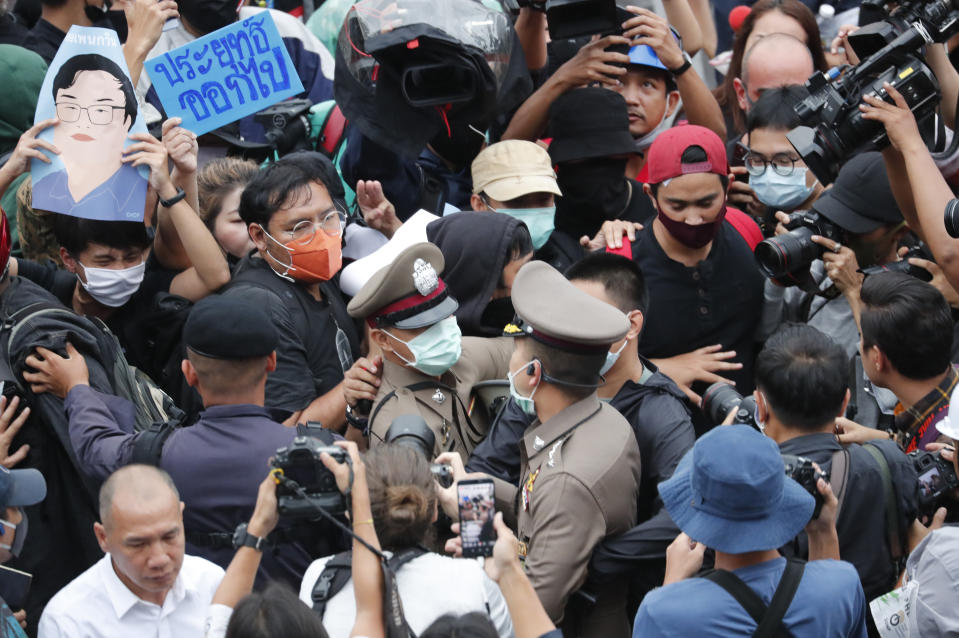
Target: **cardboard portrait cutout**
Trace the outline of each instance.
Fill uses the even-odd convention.
[[[60,155],[49,154],[51,165],[32,159],[33,191],[32,208],[90,219],[116,221],[142,221],[146,196],[148,171],[145,167],[135,168],[121,161],[124,149],[132,143],[128,135],[146,131],[117,34],[109,29],[72,26],[48,69],[38,101],[35,122],[56,117],[59,121],[57,125],[43,131],[39,137],[52,142],[60,151]]]

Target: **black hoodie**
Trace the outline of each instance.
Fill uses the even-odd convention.
[[[464,211],[452,214],[430,223],[427,227],[427,240],[440,248],[446,261],[442,277],[459,306],[455,316],[463,334],[469,336],[501,336],[503,327],[514,317],[509,299],[498,301],[490,307],[491,297],[500,284],[503,269],[507,263],[509,248],[517,227],[523,223],[508,215],[485,212]]]

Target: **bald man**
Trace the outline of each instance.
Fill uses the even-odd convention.
[[[744,112],[748,112],[763,90],[797,84],[804,84],[814,71],[813,59],[807,45],[790,34],[774,33],[763,37],[754,44],[746,52],[743,59],[741,76],[733,80],[739,106]]]
[[[224,573],[220,567],[204,559],[184,554],[183,504],[170,476],[158,468],[145,465],[129,465],[114,472],[101,487],[99,498],[100,522],[94,524],[94,533],[105,556],[64,588],[49,602],[40,620],[39,633],[40,638],[86,638],[120,636],[148,636],[186,638],[203,636],[209,606]]]

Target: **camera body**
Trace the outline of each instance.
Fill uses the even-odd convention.
[[[278,509],[280,514],[292,518],[317,518],[316,507],[320,507],[330,514],[338,515],[346,511],[346,501],[337,487],[335,478],[331,471],[324,466],[320,458],[321,454],[327,453],[339,463],[348,463],[348,454],[343,448],[326,445],[315,437],[297,435],[289,446],[279,447],[271,464],[273,468],[281,470],[284,476],[300,485],[309,498],[305,499],[290,487],[282,483],[277,486]]]
[[[877,274],[884,272],[899,272],[904,273],[926,282],[930,282],[933,278],[932,273],[921,267],[910,264],[908,260],[911,258],[918,258],[930,260],[930,256],[921,248],[917,247],[913,247],[904,255],[900,261],[893,262],[886,264],[873,266],[863,269],[862,273],[867,276]]]
[[[941,96],[938,82],[921,57],[920,49],[928,44],[945,41],[959,29],[959,10],[948,0],[912,0],[900,4],[880,22],[868,25],[849,37],[850,43],[862,61],[842,76],[838,68],[814,74],[804,85],[810,95],[794,107],[803,124],[788,133],[787,138],[822,184],[832,184],[844,160],[857,151],[873,148],[883,149],[889,142],[882,123],[863,119],[859,107],[865,95],[872,95],[891,103],[891,99],[882,86],[887,81],[901,93],[918,122],[933,114]],[[871,7],[886,11],[874,3]]]
[[[435,435],[420,415],[399,415],[391,424],[384,439],[384,443],[393,443],[411,448],[421,453],[428,462],[432,459],[435,443]],[[450,487],[453,483],[452,467],[444,464],[430,463],[430,470],[437,482],[444,488]]]
[[[267,144],[275,149],[281,156],[297,150],[312,150],[310,143],[311,126],[309,117],[309,113],[312,103],[309,99],[293,99],[283,101],[257,112],[254,116],[254,121],[262,125],[264,129]]]
[[[782,278],[788,275],[806,271],[814,260],[820,258],[825,250],[823,246],[812,242],[811,236],[818,235],[843,244],[848,243],[848,235],[846,231],[816,212],[810,211],[801,211],[789,215],[789,221],[786,226],[790,233],[769,238],[757,245],[754,253],[758,264],[764,275],[770,278]]]
[[[751,396],[744,397],[738,393],[732,385],[722,382],[717,382],[708,387],[703,394],[702,409],[711,423],[719,424],[725,421],[728,414],[733,408],[738,408],[733,423],[748,425],[761,432],[764,430],[755,419],[756,400]]]
[[[950,491],[959,486],[959,479],[956,474],[954,464],[942,457],[939,451],[935,452],[916,450],[908,454],[918,474],[920,493],[920,511],[931,515],[939,505],[944,496]]]
[[[828,473],[818,472],[810,459],[804,457],[782,454],[785,474],[794,480],[815,498],[816,504],[813,512],[812,519],[818,518],[824,501],[816,486],[819,478],[823,478],[828,482],[830,477]]]

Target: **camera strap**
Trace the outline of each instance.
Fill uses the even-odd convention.
[[[721,587],[735,599],[747,612],[758,625],[752,636],[756,638],[792,638],[793,634],[784,626],[783,621],[800,583],[805,569],[805,561],[789,559],[769,606],[765,605],[756,592],[731,571],[716,569],[705,572],[699,577],[712,581]]]

